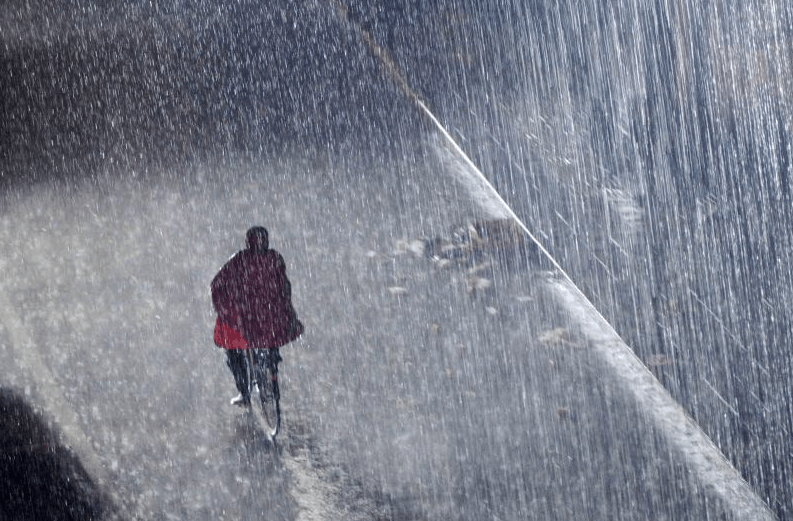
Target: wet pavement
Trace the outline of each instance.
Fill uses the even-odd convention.
[[[72,409],[88,444],[76,450],[92,453],[130,518],[251,519],[483,519],[667,519],[721,517],[722,504],[710,497],[611,375],[600,356],[547,291],[547,266],[519,266],[485,255],[471,264],[428,259],[418,238],[447,237],[462,223],[487,218],[443,170],[444,165],[425,150],[403,161],[335,166],[338,158],[193,165],[146,186],[114,179],[56,190],[42,188],[10,201],[2,220],[4,291],[11,309],[30,338],[29,346],[13,345],[5,323],[1,350],[4,385],[21,390],[56,423],[68,417],[60,404]],[[282,350],[283,432],[276,447],[268,442],[256,420],[227,404],[235,389],[221,353],[211,341],[213,319],[207,285],[216,269],[239,247],[245,228],[255,222],[269,226],[272,245],[286,258],[296,307],[307,329],[304,337]],[[42,366],[46,366],[55,383],[41,384]]]

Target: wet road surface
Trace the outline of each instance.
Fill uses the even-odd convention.
[[[414,238],[448,236],[456,225],[485,217],[442,172],[443,164],[425,150],[421,161],[358,165],[300,159],[191,166],[146,186],[114,179],[58,189],[38,189],[11,199],[2,220],[4,293],[30,344],[14,345],[6,323],[0,349],[5,385],[22,390],[55,421],[69,421],[68,407],[89,445],[78,449],[92,453],[127,515],[134,518],[249,519],[481,519],[600,519],[675,518],[712,508],[654,430],[643,423],[632,401],[607,379],[601,362],[543,289],[541,267],[442,265],[422,255]],[[235,391],[222,354],[211,342],[213,318],[207,287],[215,271],[241,244],[242,233],[251,222],[269,226],[272,245],[286,258],[296,307],[307,329],[303,338],[282,350],[283,433],[276,447],[267,440],[255,419],[227,404]],[[493,285],[473,290],[471,270]],[[19,368],[20,359],[41,364]],[[54,382],[40,382],[45,370]]]

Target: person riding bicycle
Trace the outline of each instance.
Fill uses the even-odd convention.
[[[276,363],[281,360],[278,348],[294,340],[304,332],[303,324],[299,321],[291,301],[291,285],[286,275],[286,267],[282,255],[269,247],[268,231],[264,227],[255,226],[246,231],[246,248],[232,256],[224,265],[210,283],[213,306],[218,315],[214,335],[215,344],[226,350],[227,364],[233,375],[240,394],[231,400],[233,405],[250,406],[250,399],[245,349],[270,349],[275,357]]]

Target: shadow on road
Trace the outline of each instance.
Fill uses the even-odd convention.
[[[43,418],[15,392],[6,388],[0,388],[0,488],[0,520],[90,520],[110,517],[114,508],[109,500],[87,473],[77,458],[66,448],[60,444],[57,432],[51,429]]]

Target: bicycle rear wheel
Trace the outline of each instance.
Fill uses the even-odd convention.
[[[270,436],[274,438],[278,433],[280,429],[280,394],[277,370],[277,364],[272,359],[272,353],[268,350],[263,350],[257,354],[257,380],[260,400],[263,416],[268,427]]]

